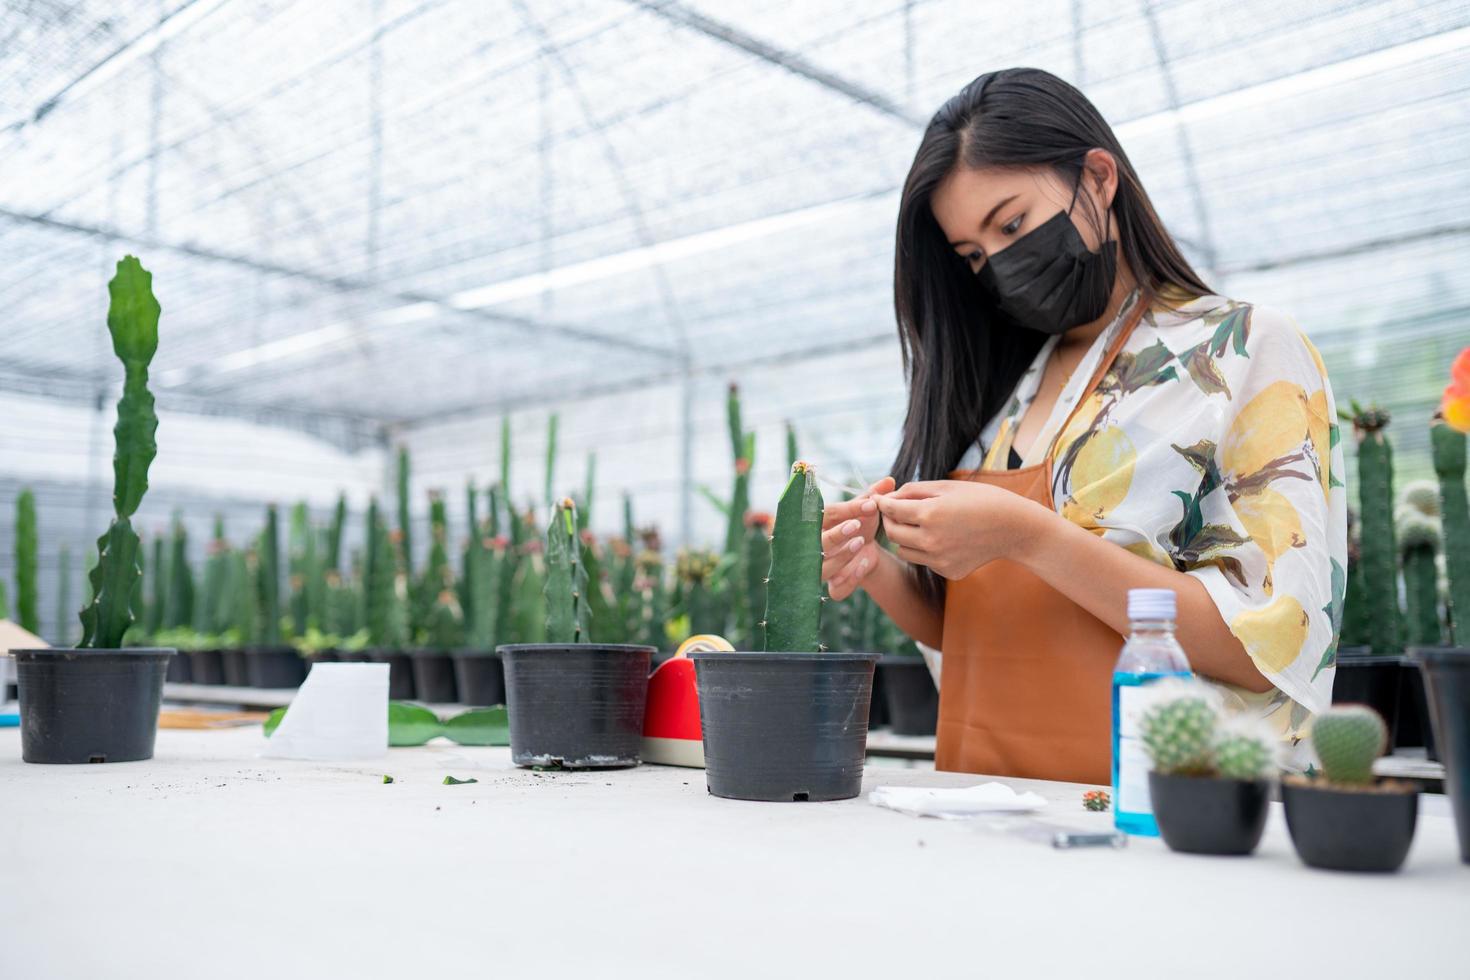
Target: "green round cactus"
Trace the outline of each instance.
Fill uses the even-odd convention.
[[[1216,741],[1214,747],[1215,762],[1220,776],[1227,779],[1254,781],[1268,777],[1274,769],[1274,760],[1271,746],[1262,738],[1251,733],[1231,732],[1221,735]]]
[[[1345,705],[1332,708],[1315,719],[1312,731],[1312,743],[1329,782],[1349,786],[1369,785],[1373,780],[1372,763],[1384,750],[1387,740],[1386,726],[1378,714],[1369,707],[1358,705]]]
[[[1167,700],[1160,700],[1147,709],[1140,720],[1142,738],[1157,772],[1172,775],[1211,775],[1215,772],[1214,749],[1216,714],[1214,707],[1206,698],[1194,694]]]

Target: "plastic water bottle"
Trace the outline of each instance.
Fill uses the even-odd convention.
[[[1171,589],[1134,589],[1129,592],[1130,633],[1115,667],[1112,685],[1112,789],[1116,828],[1129,834],[1158,836],[1158,828],[1152,812],[1148,782],[1149,760],[1140,736],[1139,717],[1147,700],[1142,687],[1163,678],[1191,676],[1190,664],[1175,637],[1176,595]]]

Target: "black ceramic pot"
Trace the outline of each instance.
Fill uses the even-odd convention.
[[[1152,809],[1162,837],[1169,849],[1187,853],[1218,855],[1246,855],[1254,852],[1263,835],[1270,797],[1270,783],[1265,780],[1252,781],[1164,774],[1149,772],[1149,784]]]
[[[463,649],[452,652],[459,703],[474,706],[492,706],[505,704],[505,687],[502,661],[497,653],[488,650]]]
[[[1356,790],[1286,781],[1281,788],[1289,832],[1298,856],[1309,866],[1333,870],[1372,872],[1395,872],[1406,858],[1416,827],[1419,794],[1412,789],[1394,791],[1381,788]]]
[[[1436,742],[1446,773],[1446,788],[1452,803],[1462,861],[1470,865],[1470,648],[1420,648],[1413,654],[1422,667]]]
[[[459,701],[454,664],[449,650],[421,649],[410,650],[416,696],[419,701],[434,704],[451,704]]]
[[[390,700],[413,700],[416,694],[411,657],[406,651],[394,649],[374,649],[367,652],[369,662],[386,663],[390,665],[390,675],[389,696]]]

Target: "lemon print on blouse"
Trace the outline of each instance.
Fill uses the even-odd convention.
[[[1277,559],[1289,550],[1305,546],[1306,542],[1298,512],[1287,497],[1272,489],[1266,488],[1257,493],[1239,498],[1235,503],[1234,508],[1251,540],[1261,549],[1267,561],[1267,573],[1263,586],[1267,595],[1271,595],[1274,565]]]
[[[1306,642],[1309,626],[1308,614],[1294,596],[1283,594],[1263,608],[1243,611],[1230,622],[1230,630],[1242,643],[1259,667],[1269,673],[1281,673],[1296,660]]]
[[[1066,422],[1053,447],[1053,459],[1058,460],[1063,458],[1070,447],[1080,439],[1086,438],[1104,409],[1107,397],[1103,392],[1095,391],[1078,407],[1076,413]]]
[[[1243,478],[1259,472],[1274,461],[1299,450],[1308,437],[1308,401],[1303,388],[1289,381],[1277,381],[1262,389],[1237,415],[1221,445],[1221,459],[1228,477]]]
[[[1330,435],[1331,419],[1328,409],[1326,389],[1319,389],[1310,396],[1307,402],[1308,414],[1308,433],[1319,467],[1319,478],[1325,497],[1329,490],[1330,468]]]
[[[1123,502],[1131,486],[1136,463],[1136,450],[1122,427],[1110,426],[1094,433],[1084,441],[1077,453],[1070,472],[1070,493],[1062,508],[1062,516],[1083,527],[1092,527]]]

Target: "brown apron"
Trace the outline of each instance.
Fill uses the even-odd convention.
[[[998,559],[947,585],[943,624],[941,690],[935,766],[942,770],[1098,784],[1110,783],[1111,674],[1123,641],[1117,632],[1020,564]],[[1052,494],[1052,450],[1040,464],[1013,470],[957,470],[951,477],[999,486],[1055,510]],[[1106,374],[1148,305],[1141,297],[1064,424],[1057,428],[1057,439]]]

